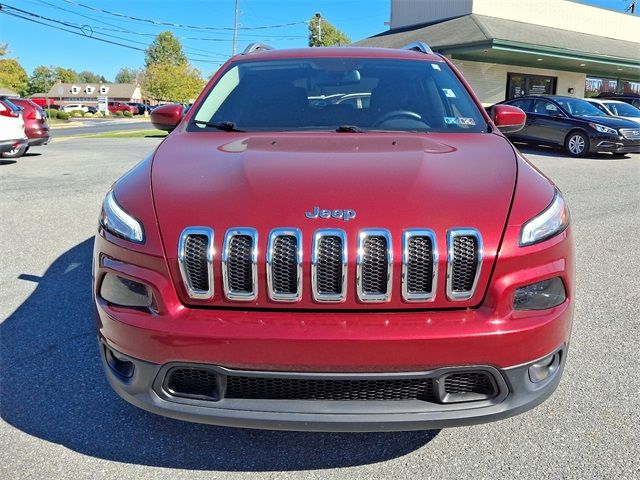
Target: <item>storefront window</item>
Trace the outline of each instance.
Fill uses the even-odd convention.
[[[613,79],[608,79],[593,77],[587,77],[585,85],[585,97],[587,98],[594,97],[601,93],[614,93],[617,91],[618,81]]]
[[[534,75],[515,73],[508,73],[507,78],[507,99],[512,99],[527,95],[546,94],[555,94],[557,79],[556,77]]]
[[[626,94],[640,94],[640,82],[624,81],[620,81],[622,88],[622,92]]]

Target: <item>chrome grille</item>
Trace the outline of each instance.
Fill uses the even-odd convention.
[[[302,290],[302,265],[301,232],[297,229],[276,229],[271,232],[267,252],[267,276],[269,296],[272,300],[281,301],[300,301]]]
[[[212,297],[214,292],[213,283],[213,247],[214,233],[211,229],[204,227],[190,227],[183,231],[180,238],[178,250],[178,260],[184,284],[188,294],[191,298],[202,299],[207,299]]]
[[[436,290],[438,257],[434,231],[428,230],[412,229],[404,231],[403,240],[403,259],[402,292],[405,301],[425,301],[433,299]]]
[[[483,257],[483,253],[481,237],[478,231],[474,229],[454,229],[449,231],[448,236],[447,290],[447,295],[450,300],[466,300],[472,297],[475,291],[480,273]]]
[[[314,236],[312,251],[312,284],[313,296],[316,301],[339,302],[345,300],[347,287],[347,256],[346,235],[343,230],[331,229],[317,230]]]
[[[232,300],[251,301],[257,297],[257,230],[249,228],[238,228],[227,231],[224,242],[222,259],[224,291],[227,298]]]
[[[378,230],[370,229],[360,231],[358,242],[357,269],[357,287],[359,300],[369,302],[381,302],[388,301],[391,295],[393,258],[391,236],[387,230]]]
[[[622,136],[626,139],[633,140],[640,140],[640,128],[635,128],[637,129],[620,129],[619,131]]]

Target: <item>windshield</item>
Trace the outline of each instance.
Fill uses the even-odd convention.
[[[586,100],[578,99],[562,98],[553,98],[560,105],[569,113],[574,116],[580,117],[589,116],[601,116],[599,117],[607,116],[607,114],[603,112]]]
[[[337,131],[347,132],[375,130],[434,132],[487,132],[488,126],[478,108],[456,76],[445,63],[424,61],[350,58],[319,58],[240,62],[231,65],[209,92],[195,114],[189,127],[189,131],[206,131],[223,126],[225,130],[262,131]]]
[[[628,117],[635,117],[640,118],[640,110],[633,106],[626,103],[604,102],[607,107],[611,110],[614,115]]]

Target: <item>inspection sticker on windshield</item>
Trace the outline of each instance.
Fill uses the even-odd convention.
[[[456,96],[453,90],[451,89],[444,88],[442,89],[446,96],[447,97],[451,98],[455,98]]]
[[[431,64],[432,68],[435,70],[436,70],[440,71],[441,69],[439,65],[435,64]]]
[[[464,125],[473,126],[475,125],[475,121],[473,118],[465,117],[444,117],[444,123],[447,125]]]

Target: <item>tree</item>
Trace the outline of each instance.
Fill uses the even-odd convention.
[[[204,86],[204,82],[199,71],[187,63],[180,65],[173,65],[165,63],[151,64],[147,69],[143,85],[143,89],[146,96],[155,100],[164,101],[172,101],[181,103],[185,103],[194,99],[200,92]]]
[[[2,57],[6,55],[8,55],[9,51],[8,44],[6,43],[0,43],[0,57]]]
[[[4,59],[4,58],[0,60],[0,87],[7,88],[21,95],[26,95],[28,91],[28,74],[16,59]]]
[[[78,82],[85,83],[105,83],[107,82],[106,78],[102,75],[97,74],[93,72],[85,70],[78,73]]]
[[[308,26],[309,30],[308,43],[310,47],[346,45],[351,43],[351,39],[343,32],[328,22],[318,14],[315,14],[311,19]]]
[[[169,30],[158,34],[152,44],[145,50],[145,62],[147,69],[150,65],[159,64],[168,64],[176,66],[186,64],[187,60],[179,40]]]
[[[42,65],[35,68],[29,79],[29,84],[28,89],[30,94],[39,93],[47,93],[56,81],[56,75],[52,68]]]
[[[135,82],[142,83],[144,75],[144,70],[127,67],[122,67],[116,75],[115,80],[116,83],[131,83]]]
[[[56,78],[59,82],[64,83],[74,83],[79,82],[79,78],[77,73],[74,70],[58,66],[54,68]]]

